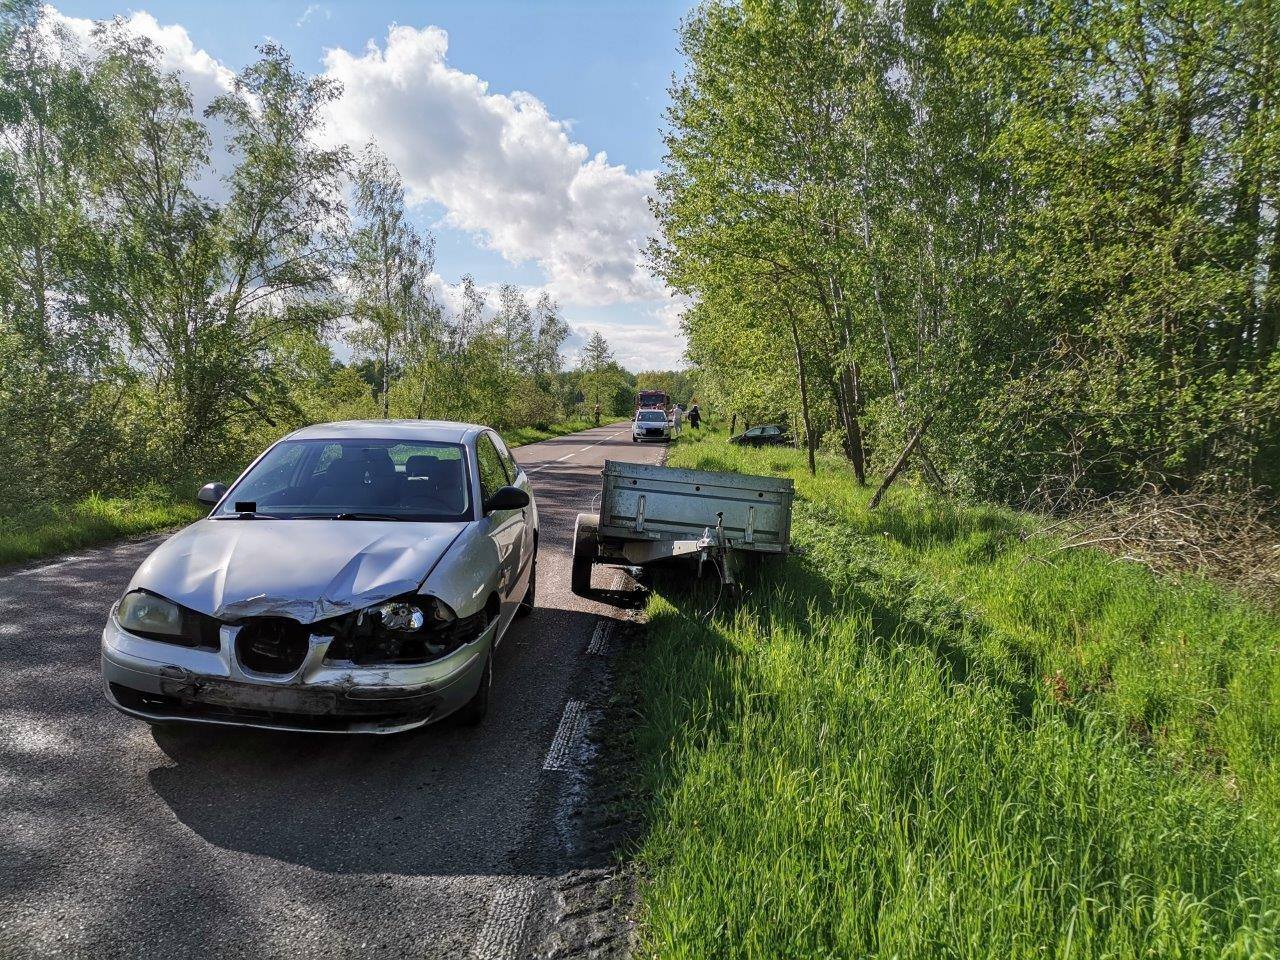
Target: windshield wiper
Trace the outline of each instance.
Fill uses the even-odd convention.
[[[342,520],[372,520],[401,521],[410,520],[414,518],[398,515],[394,515],[377,513],[361,512],[345,512],[328,516],[327,519]]]
[[[290,518],[254,511],[239,511],[220,515],[215,519],[261,520],[281,520]]]

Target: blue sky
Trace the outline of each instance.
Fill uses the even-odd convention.
[[[483,285],[512,282],[553,292],[577,334],[599,328],[610,339],[620,360],[633,369],[679,364],[682,346],[676,333],[677,303],[633,261],[652,225],[644,201],[662,157],[661,128],[671,74],[680,69],[676,30],[690,3],[665,0],[646,2],[491,0],[418,2],[175,2],[115,3],[98,0],[62,0],[53,5],[64,17],[91,20],[121,15],[166,48],[170,65],[188,77],[196,103],[254,57],[254,46],[268,37],[284,43],[302,68],[336,76],[350,92],[333,118],[333,128],[354,146],[374,138],[403,171],[417,219],[437,234],[437,270],[446,286],[468,271]]]

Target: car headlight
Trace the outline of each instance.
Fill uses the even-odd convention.
[[[427,595],[412,594],[390,600],[313,627],[317,632],[332,633],[333,639],[325,658],[331,662],[349,661],[359,665],[424,663],[443,656],[478,638],[489,624],[488,614],[483,610],[462,619],[443,601]]]
[[[118,605],[116,615],[119,625],[127,631],[144,635],[157,634],[167,636],[181,636],[183,632],[183,616],[181,608],[176,604],[157,595],[141,590],[135,590],[125,595]]]
[[[384,630],[400,633],[408,633],[417,632],[428,626],[438,627],[456,620],[456,614],[446,605],[435,597],[414,598],[415,602],[409,602],[405,600],[393,600],[374,607],[370,611]]]

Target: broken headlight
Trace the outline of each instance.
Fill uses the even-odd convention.
[[[330,623],[335,638],[330,644],[327,660],[352,662],[359,665],[424,663],[445,656],[464,644],[478,638],[488,624],[488,615],[483,612],[461,619],[444,603],[436,598],[414,594],[393,599]]]

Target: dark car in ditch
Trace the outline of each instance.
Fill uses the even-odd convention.
[[[729,442],[734,444],[754,447],[792,445],[793,438],[784,426],[776,424],[769,424],[752,427],[737,435],[730,438]]]

